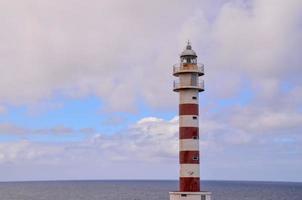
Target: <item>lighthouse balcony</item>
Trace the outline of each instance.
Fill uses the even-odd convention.
[[[173,87],[173,91],[178,92],[179,90],[186,89],[196,89],[200,92],[204,91],[204,81],[202,80],[198,81],[200,82],[182,83],[178,81],[174,81]]]
[[[173,75],[176,76],[177,76],[182,73],[198,73],[199,77],[200,76],[204,75],[204,65],[200,63],[178,63],[180,64],[175,64],[173,67]]]

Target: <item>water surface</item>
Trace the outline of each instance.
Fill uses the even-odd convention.
[[[168,191],[175,191],[177,187],[177,181],[37,181],[35,182],[16,182],[0,183],[0,200],[169,200]],[[302,183],[272,182],[255,182],[233,181],[203,181],[202,184],[203,189],[213,192],[213,200],[302,200]]]

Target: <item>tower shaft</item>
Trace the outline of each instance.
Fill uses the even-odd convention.
[[[200,192],[200,163],[199,140],[199,92],[204,91],[204,85],[202,80],[199,80],[199,77],[204,75],[204,70],[203,65],[197,63],[197,55],[192,49],[189,42],[185,49],[180,56],[181,63],[173,66],[173,75],[179,78],[179,80],[174,82],[174,91],[179,93],[179,162],[180,166],[179,181],[179,192],[170,192],[170,200],[180,200],[184,199],[189,200],[210,200],[210,192]]]
[[[198,90],[194,89],[186,89],[179,91],[179,156],[180,170],[179,187],[179,191],[200,192],[200,184],[199,161],[199,121],[198,116],[199,112],[198,97]]]

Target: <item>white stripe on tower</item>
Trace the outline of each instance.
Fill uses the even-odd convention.
[[[197,127],[199,126],[199,122],[198,117],[197,115],[180,115],[179,118],[179,126],[182,127]]]
[[[188,89],[184,91],[179,91],[179,103],[182,104],[198,104],[199,98],[199,92],[195,89]]]
[[[181,164],[180,167],[180,177],[199,177],[199,165],[197,164]]]
[[[179,142],[179,147],[180,151],[198,151],[199,149],[199,141],[196,137],[196,139],[191,138],[193,139],[180,139]]]

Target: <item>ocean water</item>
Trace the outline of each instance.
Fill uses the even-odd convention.
[[[14,182],[0,183],[0,200],[169,200],[168,192],[176,190],[177,186],[177,181],[37,181],[35,182]],[[203,189],[213,192],[213,200],[302,200],[302,183],[272,182],[254,182],[232,181],[203,181],[202,184]]]

